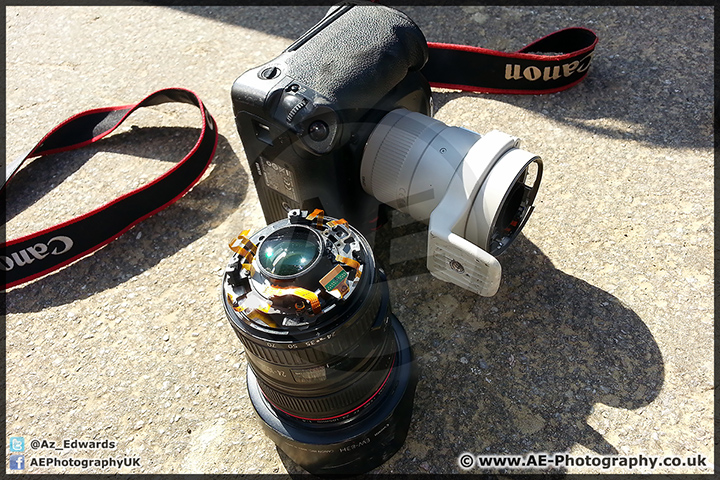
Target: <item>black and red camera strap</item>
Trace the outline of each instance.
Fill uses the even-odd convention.
[[[27,154],[8,165],[2,191],[27,159],[81,148],[97,141],[111,133],[132,113],[139,108],[171,102],[189,103],[199,108],[202,118],[200,136],[190,152],[170,170],[155,180],[83,215],[47,229],[0,244],[0,269],[4,274],[3,287],[9,288],[42,276],[71,263],[97,250],[121,235],[131,227],[182,197],[203,175],[214,155],[218,140],[218,131],[214,120],[198,97],[191,91],[178,88],[157,91],[134,105],[102,108],[86,111],[69,118],[51,131]]]
[[[527,94],[543,94],[557,92],[571,87],[583,80],[587,73],[598,39],[594,32],[586,28],[574,27],[557,31],[538,40],[515,52],[507,53],[484,48],[461,45],[427,42],[430,48],[429,59],[421,71],[433,87],[454,89],[484,93]]]
[[[136,224],[179,199],[200,179],[213,158],[218,139],[217,127],[214,120],[198,97],[190,91],[177,87],[155,92],[134,105],[94,109],[76,115],[63,122],[49,133],[26,155],[7,165],[2,193],[9,182],[27,159],[81,148],[99,140],[114,131],[131,113],[140,108],[170,102],[189,103],[199,108],[203,117],[200,136],[191,151],[168,172],[151,182],[83,215],[47,229],[0,244],[0,270],[4,275],[3,287],[9,288],[37,278],[63,267],[99,249],[124,233]],[[531,94],[552,93],[572,87],[585,78],[598,39],[592,31],[582,28],[569,28],[553,33],[534,42],[515,53],[506,53],[477,47],[429,42],[430,57],[422,72],[433,87],[488,93]]]

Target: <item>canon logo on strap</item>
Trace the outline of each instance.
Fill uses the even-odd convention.
[[[69,251],[72,247],[74,243],[72,239],[66,236],[57,236],[50,239],[47,244],[42,243],[38,243],[33,246],[11,253],[10,256],[0,256],[0,270],[8,271],[12,270],[15,266],[21,267],[37,260],[42,260],[49,255],[61,255]]]
[[[505,80],[519,80],[524,79],[530,81],[536,81],[542,79],[544,81],[556,80],[562,77],[569,77],[576,72],[581,73],[586,71],[589,67],[593,54],[591,53],[581,59],[560,65],[550,66],[545,66],[542,71],[538,66],[529,66],[522,70],[520,64],[506,64],[505,69]]]
[[[599,40],[593,31],[582,27],[571,27],[550,34],[535,41],[515,52],[502,52],[486,48],[433,42],[428,42],[429,59],[421,71],[433,87],[445,88],[488,93],[515,94],[531,94],[554,93],[573,86],[583,79],[589,68],[594,50]]]

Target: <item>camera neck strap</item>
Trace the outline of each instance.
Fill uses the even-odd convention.
[[[516,52],[508,53],[483,48],[460,45],[429,42],[429,58],[422,71],[432,87],[456,89],[484,93],[517,94],[543,94],[557,92],[571,87],[583,80],[587,73],[598,39],[594,32],[585,28],[574,27],[557,31],[530,44]]]
[[[3,287],[9,288],[42,276],[71,263],[95,251],[118,237],[133,226],[179,199],[199,180],[212,160],[218,141],[218,131],[214,120],[198,97],[189,90],[177,88],[159,90],[133,105],[95,109],[83,112],[68,119],[52,130],[26,155],[7,165],[5,180],[2,191],[27,159],[81,148],[97,141],[114,131],[129,115],[139,108],[173,102],[188,103],[200,108],[202,123],[200,136],[190,152],[170,170],[155,180],[85,214],[50,228],[0,244],[0,269],[4,274]]]

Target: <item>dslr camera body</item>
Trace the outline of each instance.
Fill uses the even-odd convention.
[[[518,148],[518,139],[495,130],[483,136],[460,127],[450,127],[432,118],[431,86],[421,72],[430,52],[424,35],[412,20],[397,10],[369,3],[345,3],[330,8],[325,17],[272,61],[244,73],[233,83],[231,95],[236,122],[267,223],[285,219],[289,210],[322,210],[334,217],[345,219],[367,237],[383,223],[389,205],[429,224],[427,267],[433,275],[484,296],[494,295],[500,285],[501,266],[495,257],[511,243],[529,217],[542,173],[541,158]]]
[[[232,88],[232,101],[238,130],[242,139],[266,220],[270,223],[285,218],[289,209],[315,210],[322,209],[330,215],[344,218],[365,235],[378,226],[378,201],[364,191],[359,181],[360,163],[366,141],[375,126],[389,111],[399,108],[431,115],[431,94],[429,84],[419,72],[428,55],[424,37],[412,21],[399,12],[385,7],[370,5],[361,7],[347,4],[333,7],[322,20],[292,44],[277,58],[245,73],[236,80]]]

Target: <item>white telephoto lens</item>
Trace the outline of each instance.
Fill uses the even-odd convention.
[[[532,210],[542,174],[542,162],[539,157],[518,148],[518,139],[497,131],[490,132],[484,136],[459,127],[452,127],[419,113],[399,109],[388,113],[376,127],[367,141],[361,165],[361,183],[365,191],[380,201],[429,224],[429,233],[427,265],[432,275],[484,296],[494,296],[499,286],[502,268],[494,256],[504,251],[522,229]]]

